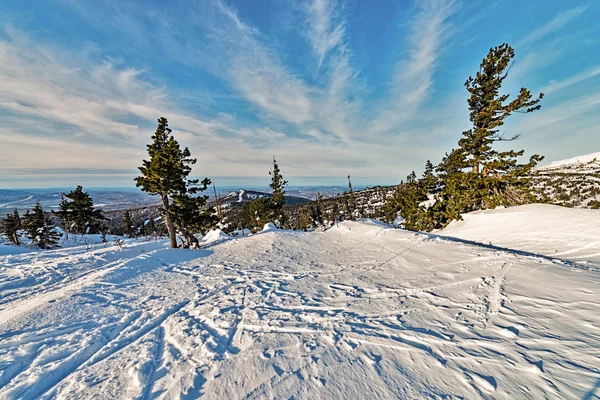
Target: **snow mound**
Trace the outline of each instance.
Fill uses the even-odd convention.
[[[575,261],[587,261],[600,263],[600,210],[566,208],[554,205],[542,204],[531,204],[522,206],[481,211],[465,214],[462,221],[454,221],[438,233],[442,235],[518,250],[536,253],[551,257],[563,258]]]
[[[202,240],[205,242],[212,242],[226,238],[230,238],[231,237],[222,231],[222,230],[218,229],[215,229],[211,230],[204,236]]]
[[[274,231],[278,230],[278,229],[274,223],[270,222],[266,224],[265,224],[262,230],[263,232]]]

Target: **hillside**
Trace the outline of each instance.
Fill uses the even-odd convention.
[[[539,191],[542,198],[555,203],[575,207],[600,208],[600,152],[554,162],[536,169],[538,175],[535,179],[536,187]]]
[[[600,212],[541,205],[475,214],[435,235],[396,230],[372,221],[346,222],[324,232],[300,232],[269,230],[249,237],[230,238],[213,231],[203,240],[203,250],[168,250],[166,241],[127,241],[122,249],[115,247],[74,248],[0,256],[0,399],[95,398],[311,398],[593,398],[600,393],[598,382],[600,367],[600,258],[597,245],[600,241]],[[524,221],[517,236],[511,237],[516,221]],[[478,243],[479,233],[489,234]],[[548,216],[557,224],[548,226]]]

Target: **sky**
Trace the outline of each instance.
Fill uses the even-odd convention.
[[[131,186],[160,117],[166,117],[176,139],[198,159],[192,174],[211,177],[218,186],[265,182],[274,156],[291,185],[344,185],[349,173],[357,185],[396,184],[413,170],[420,174],[427,159],[436,163],[457,144],[462,132],[470,128],[464,81],[475,72],[490,48],[507,41],[516,51],[515,63],[502,90],[515,96],[521,86],[545,95],[540,112],[510,116],[501,133],[522,135],[518,141],[501,144],[546,156],[545,163],[600,150],[600,1],[531,0],[527,2],[508,0],[469,1],[449,0],[305,0],[99,1],[87,0],[3,0],[0,5],[0,187]]]

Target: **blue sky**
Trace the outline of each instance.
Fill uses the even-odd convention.
[[[549,161],[600,151],[600,3],[596,1],[523,1],[279,0],[130,1],[4,0],[0,8],[0,187],[49,187],[81,184],[91,186],[131,186],[159,116],[166,116],[177,138],[199,160],[193,172],[210,177],[219,185],[235,185],[265,180],[274,154],[291,184],[344,184],[346,174],[354,175],[357,184],[395,184],[413,169],[420,173],[427,158],[435,163],[454,146],[469,123],[464,84],[491,47],[508,41],[516,50],[516,62],[504,87],[507,93],[516,93],[521,86],[546,94],[540,112],[512,117],[504,127],[507,135],[522,134],[520,141],[509,143],[529,154],[540,153]]]

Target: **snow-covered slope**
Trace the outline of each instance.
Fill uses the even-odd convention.
[[[323,399],[352,398],[593,398],[600,393],[600,274],[596,259],[581,252],[564,253],[571,249],[597,246],[600,221],[592,213],[580,218],[560,211],[579,213],[586,210],[557,209],[553,217],[565,221],[559,238],[579,237],[579,242],[570,245],[567,238],[559,249],[566,263],[544,257],[392,229],[374,222],[346,222],[325,232],[308,233],[270,230],[253,236],[230,239],[214,232],[202,250],[169,250],[164,242],[127,242],[121,250],[113,247],[92,249],[75,248],[0,257],[0,399],[91,398],[290,398]],[[547,236],[535,227],[548,213],[532,210],[522,231],[529,230],[529,243],[521,249],[545,254]],[[491,232],[514,219],[521,219],[522,208],[506,210],[506,219],[486,221]],[[583,220],[590,220],[590,231],[581,233]],[[463,237],[460,227],[454,226],[453,235]]]
[[[552,170],[554,171],[558,170],[567,171],[576,170],[587,165],[592,166],[595,164],[600,169],[600,152],[590,154],[574,157],[573,158],[556,161],[544,166],[538,168],[539,171],[548,171]]]
[[[573,260],[583,263],[592,261],[600,266],[600,210],[574,209],[545,204],[531,204],[517,207],[478,211],[464,215],[462,221],[455,221],[438,233],[445,235],[511,249],[540,254],[551,257]]]
[[[600,208],[600,152],[599,152],[554,162],[536,169],[537,174],[534,178],[534,185],[538,190],[540,197],[555,203],[576,207]]]

